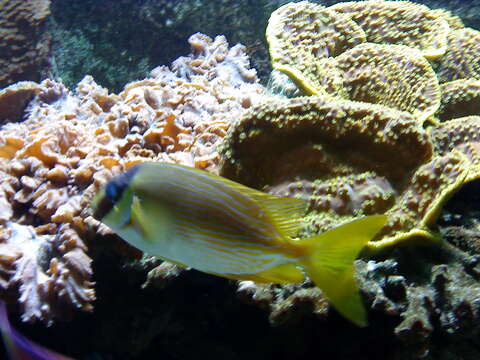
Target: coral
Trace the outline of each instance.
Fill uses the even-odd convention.
[[[480,31],[469,28],[465,28],[452,31],[448,35],[447,51],[444,56],[438,60],[437,73],[440,83],[461,79],[480,79],[480,60],[478,55],[480,52]]]
[[[429,62],[425,58],[425,52],[403,45],[363,43],[368,39],[360,28],[348,16],[332,11],[336,7],[325,8],[305,1],[284,5],[271,15],[266,34],[269,43],[272,65],[275,69],[285,73],[308,95],[323,95],[389,106],[404,111],[409,111],[418,118],[420,122],[430,119],[440,104],[440,92],[437,77]],[[418,10],[414,4],[382,2],[383,6],[392,7],[392,22],[403,14]],[[371,7],[382,12],[391,13],[384,9],[376,9],[378,2],[361,3],[367,10]],[[343,3],[345,13],[352,15],[347,10],[353,3]],[[411,46],[417,46],[413,38]],[[423,13],[429,9],[421,7]],[[376,15],[382,19],[387,15]],[[407,26],[400,22],[399,27]],[[408,18],[407,23],[414,20]],[[433,22],[430,27],[436,26]],[[370,23],[366,21],[365,27]]]
[[[446,20],[450,28],[450,30],[456,30],[464,28],[465,26],[461,18],[450,11],[446,9],[440,8],[432,10],[431,9],[430,13],[436,14],[440,17]]]
[[[290,3],[279,8],[271,15],[266,32],[267,40],[269,44],[270,54],[273,68],[282,71],[291,77],[297,84],[301,88],[309,94],[324,94],[338,91],[341,86],[341,79],[335,73],[335,68],[327,59],[334,57],[351,48],[365,41],[365,35],[359,27],[346,16],[341,16],[324,7],[305,1],[297,3]]]
[[[50,45],[48,37],[44,30],[45,22],[50,13],[50,0],[10,0],[0,2],[0,31],[2,35],[2,41],[0,44],[0,67],[3,71],[0,75],[0,88],[5,87],[15,82],[23,80],[30,80],[37,81],[41,79],[41,74],[48,63],[49,49]]]
[[[174,1],[156,0],[120,0],[57,0],[52,2],[52,17],[48,25],[53,39],[53,50],[57,67],[55,76],[62,79],[67,86],[72,88],[87,74],[92,75],[98,83],[112,91],[118,92],[122,90],[124,84],[148,76],[149,70],[158,64],[169,64],[181,54],[188,53],[188,45],[184,42],[191,34],[200,31],[211,36],[219,34],[225,35],[232,44],[240,43],[246,46],[249,57],[262,77],[266,78],[271,70],[268,59],[268,51],[265,39],[258,35],[264,32],[269,15],[278,5],[278,1],[264,0],[213,0],[178,0]]]
[[[275,100],[253,107],[231,129],[223,145],[222,175],[253,187],[279,195],[288,196],[299,196],[309,201],[311,213],[305,220],[311,232],[322,232],[341,222],[363,215],[385,213],[390,218],[377,238],[369,243],[370,249],[378,249],[417,237],[433,240],[438,238],[431,229],[445,200],[463,184],[470,162],[459,152],[450,152],[432,157],[432,143],[414,116],[384,106],[348,101],[334,101],[317,97],[304,97],[287,100]]]
[[[359,2],[342,2],[328,8],[337,12],[349,15],[364,31],[367,37],[366,41],[375,43],[403,45],[420,50],[423,55],[428,58],[435,58],[444,54],[447,46],[446,39],[449,27],[443,13],[432,11],[428,7],[408,1],[377,1],[371,0]]]
[[[441,84],[441,103],[439,108],[435,115],[439,119],[443,121],[466,116],[480,114],[480,81],[475,79],[461,79]]]
[[[20,120],[26,106],[33,96],[38,92],[39,88],[38,84],[34,82],[22,81],[11,85],[5,88],[0,90],[0,123],[9,122],[16,122]]]
[[[0,206],[3,210],[0,225],[1,240],[0,257],[0,296],[11,299],[17,291],[24,321],[41,320],[48,324],[60,318],[64,319],[75,309],[90,311],[95,295],[92,282],[91,255],[90,247],[96,236],[112,235],[111,231],[90,216],[90,203],[93,196],[108,179],[138,162],[146,159],[180,163],[206,169],[213,172],[217,171],[219,157],[216,147],[225,135],[230,123],[260,98],[264,90],[257,82],[255,71],[250,68],[243,48],[239,45],[229,48],[225,38],[220,36],[213,40],[201,34],[191,36],[192,55],[177,60],[171,68],[161,67],[154,69],[150,78],[128,84],[120,94],[112,94],[95,83],[92,77],[87,76],[78,85],[74,95],[61,84],[51,80],[44,81],[30,90],[35,95],[21,115],[16,115],[12,120],[25,119],[21,122],[10,122],[3,124],[0,133],[0,173],[3,180],[0,186]],[[12,97],[18,104],[9,104],[19,112],[25,102],[21,96]]]
[[[398,359],[412,358],[435,358],[435,343],[431,338],[446,333],[462,342],[472,341],[480,329],[477,322],[480,317],[477,295],[480,290],[478,266],[478,258],[472,257],[452,248],[437,249],[431,254],[427,254],[425,250],[416,250],[414,257],[410,251],[397,252],[396,260],[358,260],[356,264],[357,278],[361,291],[372,314],[384,313],[383,330],[386,325],[386,318],[396,319],[393,331],[400,343]],[[320,290],[308,281],[300,285],[288,285],[255,284],[251,282],[240,282],[236,295],[243,301],[266,310],[269,314],[269,322],[276,326],[297,323],[303,321],[311,314],[322,321],[332,320],[331,308],[326,301]]]
[[[468,116],[447,121],[438,126],[430,128],[429,130],[437,152],[443,154],[456,150],[464,154],[468,159],[470,164],[468,174],[465,181],[472,181],[480,178],[480,116]]]
[[[432,68],[419,51],[406,46],[394,45],[361,44],[336,57],[336,66],[342,76],[344,90],[347,94],[347,99],[383,105],[400,110],[412,113],[421,123],[432,116],[438,108],[440,103],[440,91],[436,75]]]

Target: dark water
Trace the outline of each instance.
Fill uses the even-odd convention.
[[[120,90],[125,83],[145,76],[151,68],[161,64],[169,64],[179,56],[188,53],[189,49],[186,39],[195,32],[201,32],[212,37],[219,34],[224,34],[232,45],[238,42],[246,45],[254,67],[259,71],[260,77],[264,79],[268,76],[270,68],[264,30],[271,12],[289,1],[281,0],[203,0],[198,1],[182,0],[177,1],[145,0],[57,0],[53,2],[50,28],[52,32],[56,65],[55,74],[71,86],[75,84],[86,74],[92,74],[99,84],[113,90]],[[460,16],[467,26],[480,28],[480,0],[426,0],[417,2],[433,8],[445,8]],[[328,6],[341,1],[311,1]]]

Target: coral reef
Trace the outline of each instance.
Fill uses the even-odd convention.
[[[219,161],[217,145],[225,135],[230,123],[261,96],[264,90],[258,85],[255,70],[250,68],[242,46],[229,47],[224,37],[220,36],[213,40],[203,34],[195,34],[189,40],[192,47],[192,55],[177,59],[170,69],[164,66],[154,69],[150,78],[128,84],[120,94],[111,94],[87,76],[78,85],[74,95],[61,84],[47,79],[37,86],[18,86],[7,89],[10,100],[17,100],[17,105],[9,104],[17,113],[11,122],[4,124],[0,132],[0,158],[2,181],[0,188],[2,211],[1,226],[1,267],[2,298],[18,292],[24,321],[42,320],[49,324],[77,308],[88,312],[95,297],[91,279],[92,271],[87,246],[95,237],[95,233],[108,234],[109,230],[91,218],[89,204],[95,192],[112,176],[145,159],[182,163],[215,172]],[[26,92],[36,94],[21,116],[17,116],[23,106]]]
[[[50,42],[48,36],[45,31],[45,22],[50,13],[50,0],[10,0],[0,2],[0,31],[2,35],[2,41],[0,44],[0,67],[3,71],[0,75],[0,88],[5,87],[15,82],[22,80],[28,80],[39,81],[48,61],[50,49]]]
[[[378,238],[369,243],[371,248],[379,248],[412,238],[423,237],[431,240],[437,238],[430,230],[444,201],[463,184],[468,170],[474,173],[474,166],[461,154],[451,151],[433,155],[433,144],[414,116],[384,106],[350,101],[334,101],[317,97],[302,97],[294,99],[279,100],[254,106],[232,127],[223,145],[222,175],[253,187],[284,196],[299,196],[308,200],[313,214],[309,215],[310,231],[322,232],[341,222],[358,216],[381,213],[388,214],[389,220]],[[466,137],[461,137],[463,145]]]
[[[270,18],[266,33],[274,69],[284,72],[308,95],[326,95],[334,97],[385,105],[414,114],[421,121],[429,119],[440,106],[440,91],[436,74],[424,56],[437,57],[445,52],[446,39],[449,28],[447,22],[439,15],[424,15],[431,10],[425,7],[406,2],[380,2],[343,3],[327,8],[304,1],[285,5],[274,12]],[[405,29],[410,29],[412,33],[417,30],[419,13],[425,21],[428,31],[416,33],[423,37],[417,39]],[[399,31],[404,34],[406,41],[396,35]],[[388,24],[386,29],[381,28],[382,24]],[[370,25],[369,15],[374,19]],[[376,33],[384,35],[380,38]]]
[[[22,316],[14,324],[40,343],[78,358],[196,358],[201,357],[239,359],[290,358],[451,359],[477,359],[480,353],[476,344],[480,330],[480,241],[478,183],[480,168],[477,31],[467,28],[451,13],[405,2],[370,1],[338,5],[335,10],[302,1],[274,12],[267,34],[274,67],[292,78],[298,90],[276,73],[277,88],[291,99],[268,93],[249,64],[244,46],[229,47],[224,37],[211,38],[197,33],[190,38],[191,54],[153,70],[148,78],[127,84],[120,93],[111,93],[87,75],[72,93],[59,82],[21,83],[0,91],[0,297]],[[185,269],[142,254],[122,243],[109,229],[91,218],[90,201],[100,186],[116,174],[145,159],[180,163],[220,174],[273,194],[303,197],[309,201],[309,210],[303,219],[299,238],[307,237],[364,214],[386,213],[390,222],[364,252],[375,256],[356,260],[357,278],[372,323],[366,330],[352,327],[331,308],[324,294],[308,280],[298,284],[282,285],[231,281]],[[144,2],[141,9],[152,25],[169,36],[179,30],[168,21],[174,8],[181,21],[194,20],[191,9],[206,2]],[[407,30],[398,45],[378,31],[398,34],[399,27]],[[98,2],[108,12],[130,3],[126,0],[109,7],[110,1]],[[411,29],[415,22],[432,30],[417,34]],[[209,11],[230,1],[210,2]],[[109,30],[119,24],[110,19],[105,26]],[[443,245],[424,248],[423,242]],[[78,3],[72,2],[71,12],[78,10]],[[49,326],[23,324],[36,321]]]
[[[220,174],[274,194],[306,198],[310,205],[300,237],[317,233],[356,216],[382,212],[389,216],[389,221],[381,233],[369,245],[366,252],[409,241],[417,246],[416,250],[408,248],[391,252],[387,260],[383,257],[358,262],[358,281],[373,316],[378,313],[397,319],[391,331],[407,350],[399,358],[437,358],[438,338],[448,338],[444,347],[451,354],[455,338],[466,348],[480,330],[476,324],[480,316],[477,296],[479,289],[478,231],[451,242],[463,245],[461,249],[447,245],[440,239],[452,240],[452,232],[438,231],[437,221],[446,202],[467,183],[479,179],[479,129],[480,123],[477,92],[478,60],[477,31],[466,27],[450,13],[421,7],[425,18],[440,22],[431,28],[432,32],[442,30],[435,35],[419,31],[426,38],[418,39],[407,36],[412,42],[406,45],[389,45],[389,36],[379,37],[375,35],[379,28],[386,34],[399,28],[414,28],[416,12],[408,12],[420,6],[405,2],[365,2],[340,4],[327,8],[304,2],[287,5],[273,13],[267,31],[274,69],[285,72],[306,94],[315,96],[287,99],[275,98],[251,108],[230,130],[222,146],[223,163]],[[320,291],[307,282],[295,285],[263,285],[245,282],[239,284],[240,299],[266,310],[272,324],[294,323],[307,314],[314,314],[324,321],[330,317],[329,307]],[[340,9],[363,29],[367,40],[383,44],[357,44],[348,50],[339,45],[340,53],[334,54],[336,34],[329,33],[328,41],[321,41],[330,24],[324,24],[331,9]],[[422,256],[422,239],[445,244]],[[386,13],[398,22],[379,21],[379,9],[391,9]],[[318,71],[319,63],[328,64],[328,71]],[[288,30],[289,36],[281,36],[281,29]]]
[[[450,32],[447,37],[447,46],[448,50],[445,54],[439,61],[437,72],[440,83],[461,79],[467,79],[471,78],[480,79],[480,61],[478,57],[480,50],[480,31],[469,28],[461,28]]]
[[[15,122],[20,121],[23,115],[25,108],[34,95],[38,92],[40,88],[38,84],[34,82],[23,81],[11,85],[5,88],[0,90],[0,123],[9,122]]]

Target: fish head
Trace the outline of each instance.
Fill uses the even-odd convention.
[[[115,231],[124,227],[131,222],[131,211],[134,198],[134,193],[130,185],[131,181],[138,170],[138,166],[134,166],[126,172],[119,175],[110,180],[103,189],[100,190],[93,200],[92,205],[94,218],[102,222]]]

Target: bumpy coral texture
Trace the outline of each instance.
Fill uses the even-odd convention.
[[[326,8],[306,2],[288,4],[275,11],[270,18],[266,33],[269,44],[272,63],[274,68],[287,74],[308,95],[327,95],[332,97],[385,105],[414,114],[421,121],[430,120],[440,104],[440,92],[437,78],[434,71],[425,57],[425,49],[414,47],[420,43],[426,43],[433,41],[431,37],[416,39],[412,33],[404,37],[412,41],[387,41],[399,31],[394,20],[401,17],[406,24],[397,24],[403,30],[407,25],[416,29],[418,25],[415,21],[419,9],[424,13],[429,9],[412,4],[384,2],[378,10],[376,3],[370,2],[362,3],[363,9],[356,18],[347,7],[342,8],[345,14],[333,11],[335,7]],[[374,31],[385,34],[385,39],[376,39],[380,44],[364,43],[370,41],[364,32],[379,23],[389,24],[393,29],[378,29]],[[377,20],[366,21],[362,30],[355,21],[366,20],[360,14],[364,12],[369,15],[371,10]],[[448,29],[447,22],[437,16],[431,16],[436,19]],[[430,33],[439,27],[435,22],[429,24]],[[354,4],[344,3],[349,6]]]
[[[0,88],[4,87],[20,80],[28,80],[39,81],[43,68],[47,65],[50,45],[48,37],[44,30],[44,25],[46,20],[50,14],[50,0],[9,0],[0,2],[0,31],[2,38],[0,45],[0,67],[2,71],[0,74]]]
[[[438,60],[439,64],[437,71],[440,83],[461,79],[480,79],[480,59],[478,55],[480,52],[480,31],[469,28],[464,28],[453,31],[448,34],[447,52],[443,57]]]
[[[255,71],[250,68],[242,46],[229,47],[224,37],[220,36],[213,40],[201,34],[195,34],[189,40],[192,47],[192,55],[177,60],[171,68],[159,67],[152,71],[152,77],[127,85],[120,94],[111,94],[99,86],[88,76],[78,85],[74,95],[61,84],[47,79],[34,88],[36,94],[23,114],[24,121],[4,123],[0,131],[0,206],[2,210],[0,221],[0,297],[12,301],[17,297],[26,321],[41,320],[48,324],[59,318],[65,319],[75,309],[90,311],[95,297],[91,263],[87,246],[92,246],[96,235],[109,234],[109,230],[90,216],[90,203],[93,196],[108,179],[140,161],[153,160],[180,163],[216,172],[219,157],[216,147],[224,136],[231,122],[238,117],[264,93],[257,81]],[[23,103],[23,89],[18,87],[19,110]]]
[[[445,121],[466,116],[480,114],[480,80],[474,79],[461,79],[448,82],[441,85],[441,104],[435,115],[440,121]]]
[[[305,91],[309,94],[320,94],[337,93],[341,88],[341,78],[335,73],[335,68],[330,59],[359,44],[365,42],[365,35],[361,28],[347,17],[335,13],[319,5],[313,4],[306,1],[288,4],[278,9],[271,15],[266,32],[273,67],[288,74]]]
[[[251,186],[283,196],[300,196],[309,201],[311,213],[306,220],[313,232],[322,232],[341,222],[363,215],[386,213],[390,218],[378,238],[368,244],[373,250],[418,236],[435,240],[435,235],[428,229],[434,222],[443,203],[463,182],[470,163],[462,154],[454,152],[433,156],[433,147],[431,141],[414,116],[384,106],[348,101],[334,101],[317,97],[304,97],[287,100],[275,100],[252,108],[232,127],[223,147],[224,159],[221,174]]]
[[[343,2],[332,6],[330,9],[343,14],[348,14],[365,32],[368,42],[383,44],[392,44],[403,45],[420,50],[425,57],[434,58],[444,54],[446,49],[446,37],[449,30],[449,26],[446,17],[443,13],[430,10],[428,7],[408,1],[362,1],[360,2]]]
[[[335,88],[324,96],[311,98],[272,99],[251,109],[231,128],[222,148],[223,159],[221,174],[274,194],[301,197],[309,201],[309,211],[303,219],[302,237],[326,230],[337,224],[361,215],[385,213],[389,221],[366,250],[374,251],[407,242],[418,244],[452,238],[447,233],[437,233],[436,221],[446,201],[466,183],[480,177],[480,159],[478,91],[478,59],[477,32],[464,28],[460,20],[448,13],[405,2],[368,1],[342,4],[330,8],[341,9],[363,28],[368,41],[391,42],[388,28],[398,39],[406,41],[402,52],[399,45],[376,45],[388,50],[376,57],[371,55],[377,48],[370,44],[358,44],[328,60],[337,80]],[[357,276],[362,293],[373,312],[381,312],[396,319],[395,334],[415,357],[428,357],[435,332],[456,339],[461,335],[472,341],[478,332],[478,295],[479,265],[478,256],[469,256],[460,249],[445,246],[428,249],[427,257],[417,248],[396,253],[396,260],[357,262]],[[269,311],[271,323],[278,324],[298,321],[306,313],[326,318],[329,307],[321,292],[308,281],[302,284],[278,285],[241,282],[238,288],[239,298]],[[302,6],[289,5],[288,11],[278,10],[273,20],[288,29],[296,28],[296,18],[301,18]],[[277,67],[300,84],[308,70],[286,71]],[[301,52],[300,43],[289,45],[288,36],[278,43],[289,51]],[[402,55],[422,51],[424,57],[436,58],[432,66],[416,56],[409,58]],[[414,63],[425,69],[413,77],[408,77]],[[309,83],[321,84],[331,78],[318,72],[319,79]],[[472,244],[476,239],[457,240],[455,243],[470,242],[466,249],[479,249]],[[293,60],[288,65],[296,69],[295,56],[284,56],[281,61]],[[416,33],[417,28],[429,23],[430,31]],[[276,47],[278,38],[270,37],[270,46]],[[280,58],[271,57],[274,68]],[[345,101],[340,98],[350,98],[359,102]],[[309,44],[307,31],[303,43]],[[326,92],[307,91],[308,95]],[[425,130],[421,124],[430,119]],[[405,38],[398,32],[405,29]]]
[[[468,158],[470,165],[468,173],[465,181],[473,181],[480,177],[480,115],[471,115],[473,116],[462,117],[447,121],[439,126],[429,129],[437,151],[440,154],[448,153],[449,151],[456,150],[462,153]]]
[[[433,115],[440,105],[440,91],[436,75],[429,63],[418,50],[406,46],[398,45],[361,44],[343,53],[336,58],[336,64],[342,75],[344,88],[347,93],[347,97],[352,100],[376,104],[380,104],[411,113],[420,121],[424,121]]]

